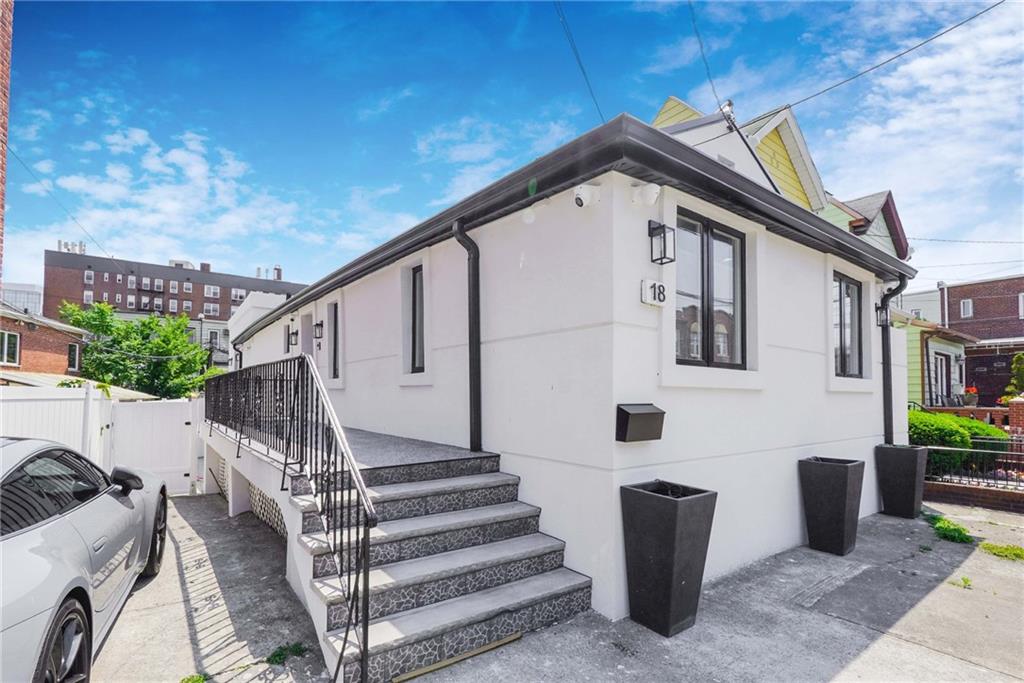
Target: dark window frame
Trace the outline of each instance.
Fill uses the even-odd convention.
[[[682,365],[740,370],[747,370],[746,242],[746,234],[681,207],[677,207],[677,218],[683,218],[700,224],[702,228],[700,236],[701,272],[701,360],[676,357],[676,365]],[[738,308],[740,315],[736,317],[741,320],[740,331],[740,362],[732,363],[715,360],[713,261],[714,237],[716,233],[736,239],[739,246],[739,282],[734,299],[734,309]],[[678,249],[679,240],[677,235],[676,244]]]
[[[80,346],[76,343],[68,343],[68,370],[78,371],[80,368],[81,357],[80,359]],[[74,356],[74,364],[71,363],[72,355]]]
[[[861,281],[837,271],[833,271],[833,283],[840,283],[840,301],[838,307],[839,317],[837,339],[833,342],[839,346],[839,365],[834,368],[835,376],[841,378],[864,379],[864,327],[863,304],[863,285]],[[844,283],[853,285],[857,291],[857,333],[860,338],[857,347],[857,365],[860,370],[856,373],[850,373],[846,367],[845,341],[843,332],[845,327],[845,308],[842,301],[844,294]],[[835,356],[834,346],[831,352]]]
[[[412,267],[410,271],[410,341],[410,373],[417,374],[425,372],[425,342],[423,326],[417,324],[417,300],[423,309],[422,316],[425,322],[425,290],[423,280],[423,265],[419,264]],[[417,351],[422,347],[419,353],[419,364],[417,364]]]

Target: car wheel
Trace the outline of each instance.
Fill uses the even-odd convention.
[[[166,542],[167,524],[167,505],[166,496],[161,493],[157,507],[154,521],[150,552],[147,563],[142,573],[146,577],[156,576],[160,570]]]
[[[44,646],[33,679],[37,683],[77,683],[89,680],[91,668],[92,645],[88,619],[81,603],[74,599],[68,599],[61,606],[44,640]]]

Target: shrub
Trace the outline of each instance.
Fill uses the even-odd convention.
[[[929,446],[947,446],[957,448],[971,448],[970,432],[946,415],[911,410],[908,414],[909,438],[911,444]],[[929,469],[932,474],[940,475],[959,470],[965,454],[951,451],[937,451],[929,450]]]

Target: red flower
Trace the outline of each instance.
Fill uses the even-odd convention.
[[[965,388],[965,390],[964,390],[966,394],[977,394],[978,392],[977,387],[972,385]]]

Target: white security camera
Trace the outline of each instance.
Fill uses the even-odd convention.
[[[576,206],[581,208],[595,204],[600,200],[600,188],[593,185],[579,185],[574,190],[573,195]]]
[[[655,183],[645,183],[645,184],[634,186],[633,191],[633,203],[637,205],[641,203],[648,206],[652,206],[656,203],[661,192],[661,187]]]

